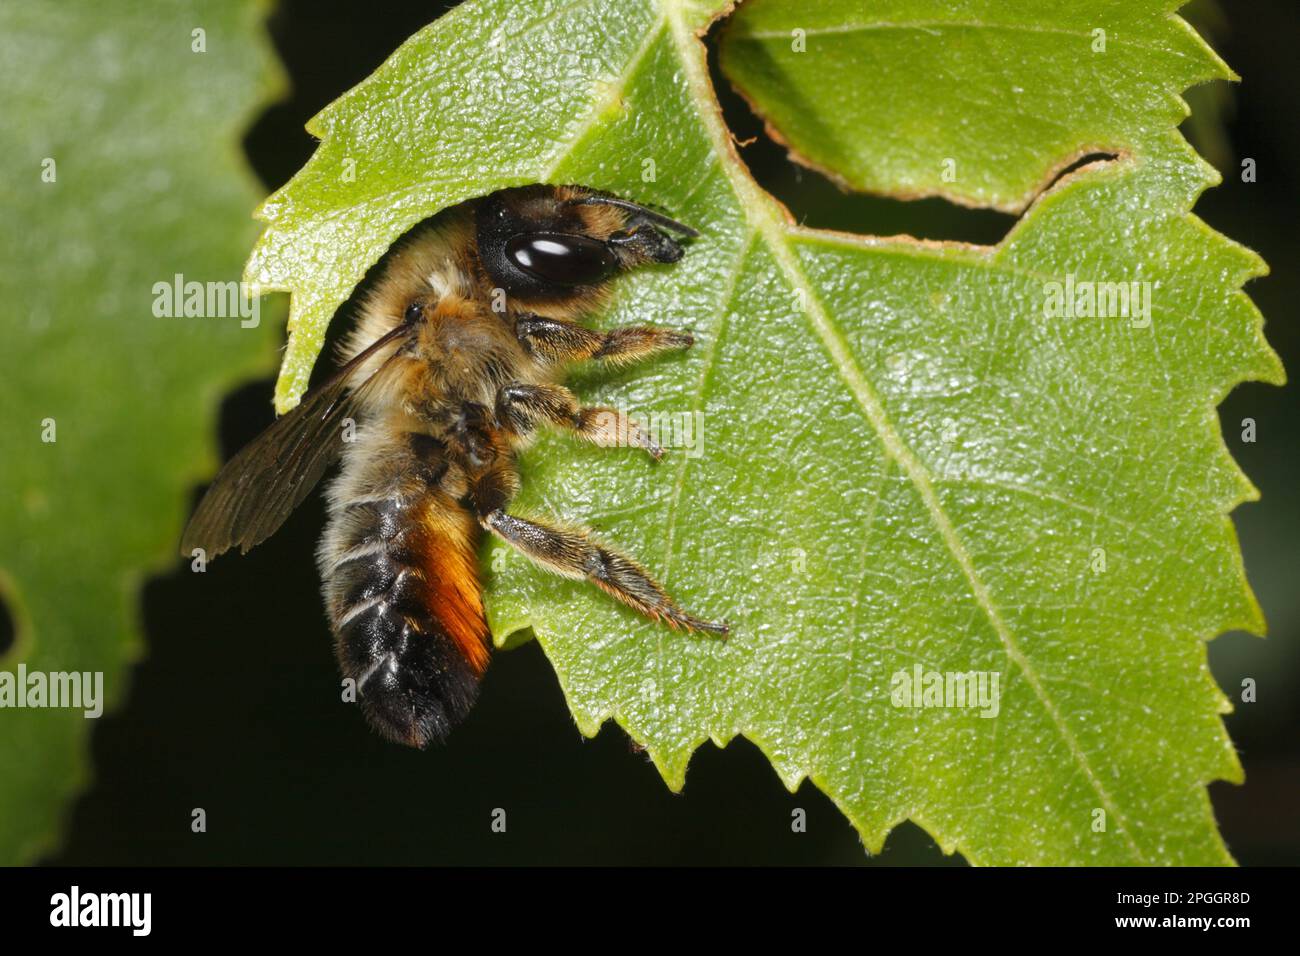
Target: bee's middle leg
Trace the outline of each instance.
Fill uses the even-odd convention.
[[[641,448],[658,460],[664,452],[636,423],[620,410],[599,406],[581,406],[572,392],[562,386],[513,383],[500,388],[496,402],[496,414],[499,422],[516,434],[523,435],[532,431],[536,424],[544,422],[568,429],[585,439],[601,447],[616,447],[633,446]]]

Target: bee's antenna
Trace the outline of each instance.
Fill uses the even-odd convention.
[[[687,237],[694,238],[700,235],[697,230],[646,207],[620,198],[600,195],[594,195],[578,199],[569,200],[570,204],[581,205],[608,205],[636,213],[651,222],[679,232]]]

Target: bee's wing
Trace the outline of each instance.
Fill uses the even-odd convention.
[[[309,493],[338,454],[342,440],[340,424],[356,409],[368,389],[380,378],[387,363],[359,385],[352,382],[355,373],[378,351],[410,330],[405,324],[397,326],[348,362],[320,386],[307,394],[298,406],[274,422],[224,465],[200,502],[182,535],[181,554],[188,556],[201,547],[209,558],[238,545],[244,553],[273,534]]]

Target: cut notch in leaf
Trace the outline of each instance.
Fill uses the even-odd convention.
[[[1193,84],[1237,77],[1182,20],[1153,3],[1099,6],[1083,0],[1048,5],[1027,0],[959,5],[901,0],[871,3],[834,2],[811,5],[771,0],[749,0],[726,22],[720,46],[723,70],[764,119],[773,138],[789,146],[792,160],[822,171],[846,187],[904,198],[942,196],[956,203],[1020,212],[1067,167],[1088,154],[1121,152],[1145,134],[1169,128],[1187,114],[1178,92]],[[854,101],[870,89],[870,109],[862,110]],[[1158,73],[1168,85],[1146,82]]]

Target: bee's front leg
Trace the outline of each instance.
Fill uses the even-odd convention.
[[[620,410],[598,406],[581,406],[572,392],[562,386],[512,383],[501,388],[496,399],[496,417],[501,426],[518,435],[526,435],[539,423],[545,422],[567,429],[601,447],[618,447],[633,446],[641,448],[658,460],[664,452],[639,426]]]
[[[663,352],[690,348],[694,343],[694,337],[689,333],[648,325],[618,327],[604,332],[593,330],[574,322],[541,316],[529,313],[520,317],[515,324],[517,337],[534,358],[547,365],[561,365],[579,361],[596,360],[624,364],[650,357]]]

